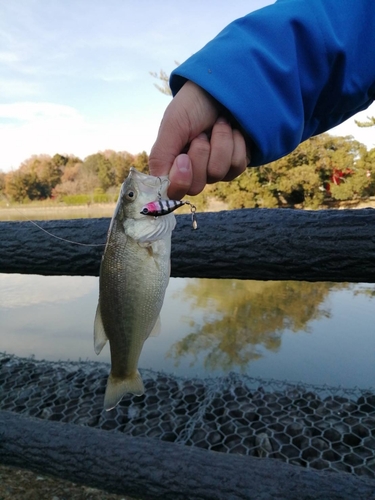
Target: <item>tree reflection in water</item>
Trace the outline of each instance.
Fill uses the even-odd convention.
[[[228,371],[238,367],[244,372],[250,362],[262,357],[261,347],[277,353],[281,345],[282,334],[286,330],[294,332],[309,332],[309,321],[330,317],[330,310],[325,301],[331,291],[350,287],[352,285],[325,282],[265,281],[191,279],[183,290],[178,293],[179,297],[191,303],[191,310],[201,309],[205,310],[203,326],[190,318],[184,318],[190,325],[193,331],[181,340],[172,345],[166,356],[175,360],[175,366],[178,366],[181,359],[186,356],[193,357],[190,366],[194,366],[199,354],[205,353],[204,364],[205,370],[212,371],[218,369]]]

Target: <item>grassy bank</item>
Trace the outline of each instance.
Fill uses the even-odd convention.
[[[26,204],[12,204],[0,203],[0,221],[33,220],[50,220],[67,219],[90,218],[112,217],[116,203],[96,203],[80,205],[68,205],[47,200],[42,202],[34,202]],[[375,199],[341,202],[337,202],[321,207],[324,209],[350,209],[375,208]],[[211,212],[215,212],[229,209],[227,204],[219,200],[212,198],[207,201],[207,206],[204,211]],[[187,206],[181,208],[175,213],[190,213],[190,208]],[[294,207],[298,209],[303,207]],[[193,198],[190,198],[193,203]],[[198,205],[198,212],[200,211]]]
[[[0,221],[30,220],[50,220],[67,219],[90,218],[111,217],[115,207],[115,203],[110,203],[106,204],[96,204],[72,206],[68,206],[59,204],[39,205],[35,204],[15,205],[4,206],[0,207]]]
[[[42,202],[35,202],[24,204],[9,204],[4,203],[0,204],[0,221],[33,220],[50,220],[67,219],[90,218],[112,217],[116,203],[96,203],[80,205],[68,205],[47,200]],[[213,199],[208,202],[206,211],[218,211],[227,209],[227,205],[223,202]],[[191,209],[187,206],[180,208],[177,213],[189,213]]]

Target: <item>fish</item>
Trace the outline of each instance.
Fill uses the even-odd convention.
[[[168,176],[156,177],[142,173],[131,167],[128,177],[122,185],[116,207],[109,227],[106,244],[100,267],[99,290],[99,298],[94,323],[94,347],[96,354],[100,353],[108,339],[110,348],[111,362],[111,370],[108,378],[104,399],[104,407],[107,411],[113,409],[127,393],[142,395],[144,391],[144,385],[138,369],[138,362],[145,341],[151,333],[160,330],[160,313],[170,276],[171,235],[176,223],[174,214],[151,218],[140,213],[144,205],[158,198],[168,199],[167,194],[169,183]]]

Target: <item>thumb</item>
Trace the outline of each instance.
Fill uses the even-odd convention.
[[[167,108],[159,130],[158,136],[149,156],[149,167],[151,175],[157,176],[170,175],[170,185],[168,192],[168,196],[172,199],[180,199],[189,191],[193,178],[192,165],[188,154],[180,154],[186,147],[189,141],[189,127],[181,127],[181,119],[177,118],[172,109]]]
[[[189,191],[193,181],[193,170],[191,160],[187,154],[179,154],[176,158],[169,173],[170,185],[168,191],[168,195],[170,199],[174,199],[178,200],[184,197],[188,191]]]
[[[179,116],[178,110],[176,110],[175,101],[172,101],[165,111],[158,133],[157,138],[151,150],[149,157],[149,164],[150,174],[156,176],[168,175],[177,157],[186,147],[189,141],[189,127],[182,124],[183,118]]]
[[[159,130],[157,139],[150,153],[149,160],[150,173],[155,176],[168,175],[173,166],[176,166],[175,162],[179,154],[187,151],[191,141],[201,133],[213,126],[219,113],[218,104],[214,99],[201,88],[192,82],[187,81],[170,103],[165,112]],[[185,167],[186,158],[183,162]]]

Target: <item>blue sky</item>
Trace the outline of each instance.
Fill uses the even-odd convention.
[[[135,154],[144,150],[149,151],[156,137],[161,118],[170,98],[159,93],[149,72],[164,69],[168,74],[175,66],[174,61],[182,62],[211,39],[232,20],[273,2],[266,0],[237,0],[233,2],[219,2],[215,0],[181,2],[145,0],[17,0],[0,3],[0,169],[4,171],[18,167],[22,161],[34,154],[77,154],[80,158],[104,149],[125,150]],[[338,134],[352,134],[370,147],[375,141],[373,129],[357,129],[352,120],[333,131]],[[370,108],[360,116],[375,115],[375,110]]]

